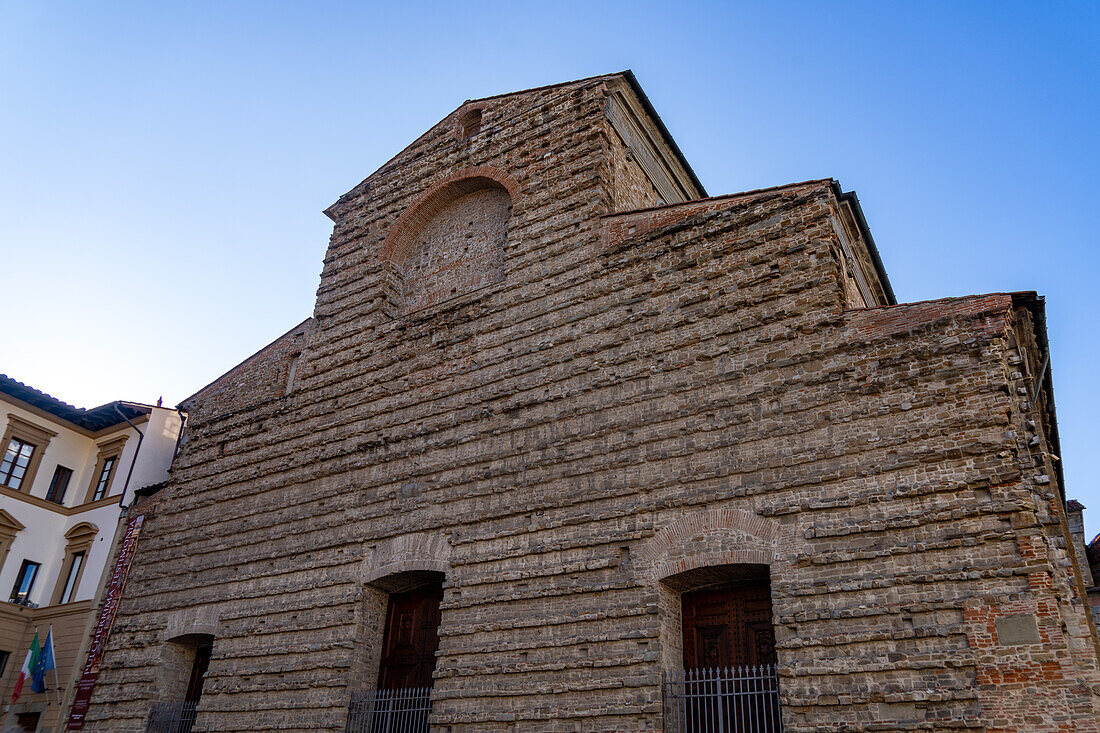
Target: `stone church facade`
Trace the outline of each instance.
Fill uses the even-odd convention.
[[[86,718],[90,730],[145,730],[154,712],[191,700],[196,731],[356,730],[384,690],[426,690],[431,716],[400,730],[475,731],[702,731],[717,719],[677,695],[717,667],[729,691],[751,677],[776,706],[726,728],[798,731],[1096,731],[1100,700],[1097,640],[1067,529],[1042,301],[1032,293],[1003,293],[897,305],[856,198],[828,179],[709,198],[629,71],[465,103],[328,209],[334,224],[313,316],[185,402],[190,421],[170,481],[148,514]]]

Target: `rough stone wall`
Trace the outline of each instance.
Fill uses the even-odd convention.
[[[1011,582],[969,599],[965,614],[970,645],[975,651],[984,722],[993,730],[1027,730],[1067,718],[1073,722],[1072,730],[1100,730],[1100,672],[1097,667],[1097,637],[1082,576],[1076,561],[1064,499],[1056,479],[1046,404],[1049,397],[1041,383],[1042,356],[1035,342],[1033,315],[1027,308],[1017,307],[1012,314],[1001,366],[1010,400],[1006,411],[1008,455],[1018,472],[1013,483],[1003,487],[1004,499],[1015,504],[1017,511],[1004,518],[1012,527],[1017,549],[1012,563],[1005,563],[1000,573],[1011,574]]]
[[[615,170],[599,80],[485,100],[481,133],[461,141],[452,119],[439,124],[330,209],[336,221],[295,390],[263,400],[203,392],[192,402],[189,435],[157,514],[148,520],[88,718],[95,730],[139,730],[153,698],[163,632],[174,616],[200,607],[216,617],[214,650],[196,731],[342,729],[349,687],[369,684],[375,656],[367,643],[382,611],[375,583],[391,570],[444,570],[446,576],[434,697],[434,731],[660,731],[660,672],[676,665],[678,597],[666,574],[743,561],[770,565],[786,730],[1095,730],[1096,659],[1086,637],[1058,547],[1058,506],[1021,460],[1012,425],[1027,418],[1007,364],[1015,348],[1013,298],[1004,295],[850,311],[837,255],[836,200],[827,181],[613,216],[621,204],[648,195]],[[394,221],[442,176],[466,169],[500,170],[517,181],[500,282],[396,318],[390,307],[394,281],[380,250]],[[1038,663],[1042,676],[995,680],[993,670]],[[1047,643],[1027,645],[1028,615]]]

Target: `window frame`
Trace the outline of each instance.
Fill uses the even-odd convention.
[[[7,511],[0,509],[0,567],[3,567],[12,544],[17,534],[26,527]]]
[[[93,501],[97,501],[107,496],[113,479],[118,460],[118,456],[113,455],[105,457],[99,471],[99,475],[96,481],[91,499]]]
[[[0,483],[3,488],[28,494],[32,493],[37,472],[42,459],[52,439],[58,433],[31,422],[9,412],[7,426],[0,441],[0,448],[3,452],[0,456],[1,463],[13,438],[34,446],[18,488],[14,488],[8,485],[6,479]]]
[[[32,459],[35,457],[38,448],[35,444],[13,435],[8,440],[5,446],[3,454],[0,458],[0,484],[17,491],[21,490]],[[8,463],[8,455],[12,453],[14,445],[14,457]],[[21,468],[22,472],[19,476],[15,476],[16,470]],[[25,456],[25,463],[20,464],[20,459]]]
[[[128,436],[122,435],[100,444],[96,463],[84,497],[84,503],[98,501],[107,497],[111,496],[111,489]],[[103,482],[105,471],[109,467],[105,482]],[[106,466],[108,461],[112,461],[110,466]],[[101,491],[100,484],[104,484]]]
[[[87,554],[86,550],[82,550],[73,553],[67,562],[68,570],[63,576],[65,580],[60,594],[59,603],[64,604],[72,602],[78,589],[83,572]]]
[[[36,562],[25,558],[22,562],[14,583],[9,602],[21,605],[27,605],[36,583],[41,569],[41,563]],[[20,588],[22,587],[27,572],[32,566],[34,569],[30,581],[25,592],[21,593]],[[22,594],[24,596],[21,600],[18,596]]]
[[[65,535],[67,542],[64,559],[52,595],[51,606],[73,602],[81,583],[83,575],[87,567],[92,545],[100,530],[97,526],[88,522],[80,522],[69,529]],[[75,561],[78,555],[81,559],[78,566]],[[73,583],[70,589],[70,579]]]

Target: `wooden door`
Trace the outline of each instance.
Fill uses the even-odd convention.
[[[208,643],[198,646],[195,650],[195,655],[189,680],[184,700],[188,702],[198,702],[201,698],[204,681],[212,654],[212,644]]]
[[[708,669],[750,665],[774,664],[776,660],[769,585],[764,582],[722,590],[709,590],[686,593],[682,596],[684,659],[685,669]]]
[[[723,731],[729,733],[754,733],[779,730],[778,694],[770,674],[761,669],[759,665],[775,665],[776,659],[769,586],[765,582],[726,589],[685,593],[682,597],[684,658],[685,669],[696,671],[684,684],[684,698],[680,704],[686,731]]]
[[[391,595],[383,641],[383,646],[378,685],[378,689],[420,688],[431,687],[437,649],[439,644],[438,631],[443,590],[437,586]]]

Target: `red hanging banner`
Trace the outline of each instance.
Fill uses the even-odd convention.
[[[94,630],[85,665],[82,672],[68,720],[66,730],[82,730],[92,691],[98,678],[100,661],[116,615],[145,515],[129,518],[118,555]]]

